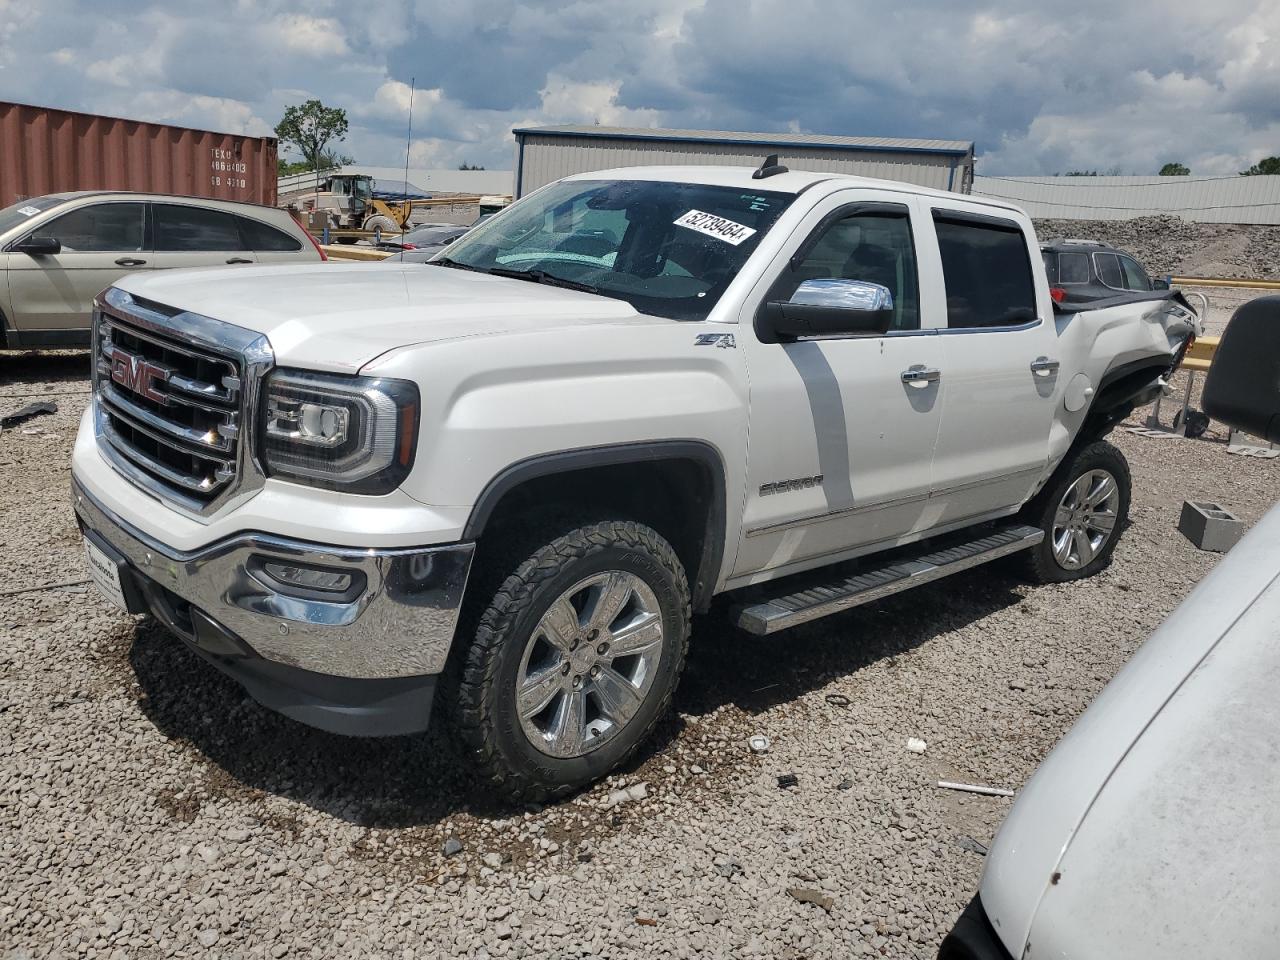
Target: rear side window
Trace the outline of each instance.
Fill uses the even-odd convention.
[[[295,251],[302,249],[301,242],[285,232],[256,220],[245,217],[236,217],[245,242],[249,249],[262,252]]]
[[[1119,261],[1124,275],[1126,287],[1130,290],[1139,291],[1150,291],[1151,285],[1148,276],[1139,264],[1131,258],[1126,256],[1119,256]]]
[[[1114,253],[1094,253],[1093,258],[1099,277],[1104,285],[1117,289],[1125,289],[1123,277],[1118,258]]]
[[[122,202],[89,205],[72,211],[35,230],[34,235],[57,238],[60,242],[64,252],[99,252],[138,251],[143,248],[143,229],[145,206],[141,203]]]
[[[1059,268],[1060,274],[1058,282],[1062,284],[1086,284],[1090,282],[1090,275],[1088,255],[1084,253],[1060,253],[1059,258]]]
[[[155,235],[154,251],[174,252],[240,251],[246,249],[234,216],[224,211],[186,205],[155,203],[153,207]]]
[[[1015,222],[997,218],[934,210],[934,217],[941,255],[946,291],[949,328],[976,328],[1018,325],[1035,320],[1037,313],[1029,250],[1023,233]]]

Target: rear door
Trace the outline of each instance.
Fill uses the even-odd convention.
[[[236,216],[223,210],[181,203],[153,202],[151,206],[154,238],[153,253],[153,266],[158,269],[249,264],[257,262],[257,257],[243,236]]]
[[[922,301],[941,310],[941,315],[927,320],[941,325],[941,378],[946,398],[933,463],[932,498],[939,508],[936,524],[972,519],[1020,505],[1030,494],[1046,468],[1058,377],[1057,337],[1041,261],[1018,220],[924,200],[929,216],[920,218],[937,240],[921,247],[940,262],[941,295]]]
[[[88,335],[93,297],[125,274],[149,268],[149,256],[145,249],[145,204],[141,202],[103,202],[78,207],[32,230],[32,235],[56,238],[63,247],[58,254],[34,256],[20,253],[8,253],[8,278],[13,327],[24,334],[48,332],[47,342],[73,342]]]

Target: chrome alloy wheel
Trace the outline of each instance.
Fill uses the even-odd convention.
[[[1099,554],[1114,532],[1120,500],[1119,487],[1111,473],[1102,469],[1094,469],[1083,474],[1067,488],[1055,512],[1052,533],[1053,554],[1058,564],[1065,569],[1074,570],[1086,566]]]
[[[624,571],[608,571],[586,578],[569,588],[551,604],[528,640],[517,675],[515,692],[517,711],[524,734],[537,749],[553,757],[568,759],[588,754],[614,738],[639,711],[653,683],[663,651],[664,628],[661,610],[655,592],[638,576]]]

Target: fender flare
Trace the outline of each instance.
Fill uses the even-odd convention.
[[[490,480],[475,503],[463,531],[462,540],[478,541],[497,506],[506,494],[528,481],[557,474],[599,467],[666,461],[692,461],[706,471],[710,484],[711,503],[707,516],[697,574],[690,586],[695,611],[705,611],[714,592],[724,554],[727,518],[726,509],[726,474],[723,459],[718,449],[706,441],[687,439],[683,440],[647,441],[592,447],[542,454],[512,464]]]

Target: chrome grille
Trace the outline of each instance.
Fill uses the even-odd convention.
[[[270,364],[270,352],[264,337],[234,326],[133,298],[113,287],[96,306],[94,331],[94,369],[95,415],[100,447],[120,470],[137,483],[191,513],[202,515],[212,512],[238,490],[261,486],[261,474],[250,451],[252,404],[258,380]]]

